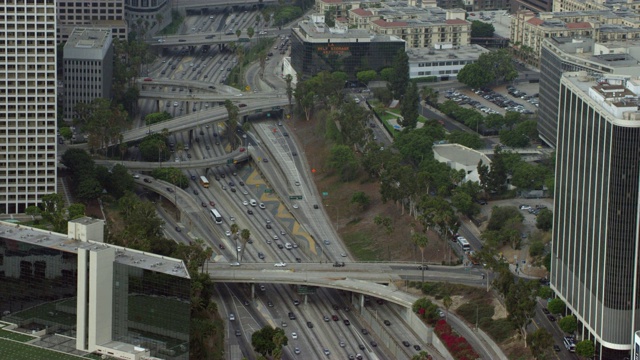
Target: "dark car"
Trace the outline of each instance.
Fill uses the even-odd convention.
[[[294,306],[298,306],[300,303],[298,299],[294,299],[293,302]]]
[[[307,327],[309,328],[313,328],[314,327],[312,323],[309,321],[307,323]]]
[[[207,204],[205,202],[201,202],[202,207],[207,207]]]
[[[391,324],[389,320],[384,320],[384,324],[387,326],[390,326]]]
[[[367,329],[363,328],[361,331],[363,335],[368,335],[369,333]]]
[[[215,207],[215,202],[211,201],[209,202],[210,206]]]
[[[560,352],[561,350],[560,346],[556,345],[553,345],[553,348],[555,352]]]
[[[199,194],[198,190],[193,190],[194,195],[199,195]]]
[[[266,224],[266,228],[268,229],[272,229],[272,226],[270,224]]]
[[[421,349],[421,347],[420,346],[416,344],[416,345],[413,346],[415,350],[420,351]]]
[[[332,308],[335,310],[339,310],[339,306],[334,304],[333,306],[332,304]]]
[[[242,186],[246,185],[245,184],[243,181],[239,181],[239,185]]]
[[[171,193],[173,192],[173,189],[169,187],[167,187],[166,190]]]
[[[428,265],[424,264],[423,265],[419,265],[417,268],[419,269],[417,270],[427,270],[429,269]]]
[[[195,175],[191,175],[191,180],[195,181],[196,180],[196,176]]]
[[[406,347],[410,347],[410,343],[408,341],[404,340],[403,342],[402,340],[402,344]]]
[[[240,330],[235,330],[235,336],[241,336],[242,334]]]
[[[377,347],[377,342],[373,340],[371,341],[370,342],[371,346],[373,347]]]
[[[247,213],[250,215],[253,215],[253,211],[249,209],[248,211],[247,209]]]
[[[547,315],[548,320],[552,322],[556,321],[556,318],[552,315]]]
[[[348,319],[344,319],[343,321],[346,326],[349,326],[350,325],[350,321]]]
[[[288,315],[289,319],[292,320],[296,320],[296,318],[297,318],[293,312],[289,312]]]
[[[219,248],[222,250],[226,249],[225,248],[223,244],[219,244]]]
[[[360,350],[365,350],[365,346],[363,344],[359,344],[358,346]]]
[[[181,228],[177,226],[176,225],[175,229],[177,232],[181,232]]]
[[[297,263],[301,263],[302,262],[301,258],[297,257],[295,258],[297,259],[295,259]]]
[[[542,310],[544,314],[548,314],[546,315],[550,314],[550,312],[547,308],[543,308]]]
[[[261,252],[258,252],[258,257],[261,259],[265,259],[265,255]]]
[[[338,316],[334,314],[333,316],[332,314],[332,320],[335,321],[339,321],[339,317]]]
[[[234,193],[236,192],[236,188],[234,187],[232,187],[230,188],[231,192],[235,192]]]
[[[149,178],[145,178],[143,181],[146,183],[151,183],[152,182]]]

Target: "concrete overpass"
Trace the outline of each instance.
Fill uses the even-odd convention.
[[[241,93],[238,89],[222,84],[213,84],[210,82],[191,80],[175,80],[163,78],[159,79],[153,79],[149,77],[141,77],[136,79],[136,83],[140,86],[142,90],[148,87],[154,86],[163,87],[180,87],[195,90],[225,94],[229,96],[236,94]]]
[[[244,103],[244,101],[249,101],[270,98],[275,98],[282,97],[282,94],[269,94],[239,93],[234,96],[229,94],[211,93],[168,92],[147,91],[142,90],[139,94],[139,98],[150,98],[158,100],[183,101],[212,101],[223,102],[228,99],[234,101],[232,102]]]
[[[120,164],[131,170],[148,171],[165,166],[180,169],[208,169],[212,167],[220,166],[231,163],[241,162],[251,158],[247,151],[243,152],[237,150],[233,152],[220,157],[177,162],[165,162],[161,163],[157,162],[120,161],[110,160],[94,160],[97,165],[111,166],[116,164]]]
[[[172,8],[179,11],[182,15],[188,12],[191,14],[196,13],[205,14],[222,10],[228,7],[231,7],[235,9],[246,9],[246,10],[259,7],[266,5],[278,4],[278,0],[173,0],[172,4]]]
[[[226,120],[228,116],[226,109],[222,107],[215,108],[174,118],[170,120],[155,124],[148,127],[136,128],[122,133],[124,143],[140,140],[148,135],[148,131],[154,132],[160,132],[164,129],[168,129],[172,132],[182,131],[213,122]],[[277,109],[289,104],[286,96],[282,95],[282,97],[254,100],[248,103],[247,106],[239,108],[239,116],[255,114]]]
[[[182,46],[196,46],[209,45],[226,44],[234,42],[249,42],[259,37],[272,36],[275,35],[259,35],[257,31],[252,38],[249,38],[245,30],[243,30],[239,38],[236,34],[227,34],[220,32],[213,32],[200,34],[168,35],[169,36],[156,37],[146,42],[151,46],[158,48],[164,48]]]

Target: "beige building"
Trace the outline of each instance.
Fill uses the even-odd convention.
[[[86,0],[81,2],[60,0],[56,2],[57,7],[58,21],[57,38],[58,42],[66,41],[75,27],[88,27],[111,28],[113,36],[126,41],[128,34],[128,27],[125,18],[125,4],[124,0]]]
[[[615,2],[598,1],[588,0],[553,0],[553,12],[574,11],[610,10],[630,9],[637,12],[640,8],[640,1],[636,0],[619,0]]]
[[[340,17],[346,17],[349,10],[359,8],[366,8],[379,7],[382,1],[378,0],[316,0],[315,4],[315,8],[316,12],[323,15],[328,12],[332,12],[335,18]]]
[[[640,39],[640,15],[630,10],[598,10],[594,11],[577,11],[547,12],[536,14],[530,11],[520,11],[512,17],[510,41],[514,48],[524,60],[538,67],[542,43],[545,38],[563,37],[580,38],[591,38],[598,42],[622,41]]]

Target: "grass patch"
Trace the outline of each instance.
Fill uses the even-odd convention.
[[[177,11],[172,11],[172,22],[161,31],[157,33],[159,34],[157,35],[172,35],[177,34],[178,31],[180,27],[183,23],[184,21],[184,17]]]
[[[0,338],[12,340],[20,342],[26,342],[31,340],[35,338],[34,337],[24,334],[14,332],[0,329]]]
[[[74,360],[81,359],[81,357],[57,352],[21,343],[0,338],[0,358],[4,359],[21,360],[45,359],[52,360]]]
[[[511,322],[507,319],[492,319],[495,313],[494,307],[492,305],[485,302],[475,301],[471,301],[460,306],[456,311],[456,313],[463,317],[467,322],[473,324],[478,323],[479,327],[492,337],[497,343],[501,343],[513,336],[515,328]]]
[[[359,261],[380,261],[381,257],[379,253],[376,249],[374,245],[374,240],[367,234],[360,232],[353,233],[343,234],[342,238],[345,243],[355,257]]]

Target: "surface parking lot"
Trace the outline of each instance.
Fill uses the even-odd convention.
[[[440,94],[440,101],[442,102],[450,99],[460,105],[475,109],[486,115],[491,114],[499,114],[503,115],[508,111],[513,111],[525,114],[533,114],[537,111],[538,105],[538,84],[523,83],[515,85],[504,85],[491,88],[473,89],[463,88],[455,90],[448,90]]]

